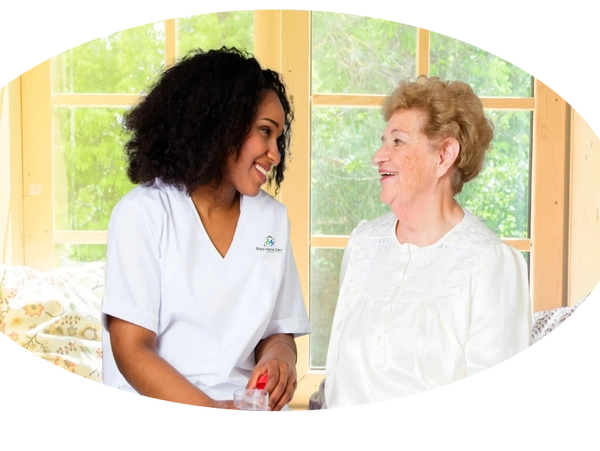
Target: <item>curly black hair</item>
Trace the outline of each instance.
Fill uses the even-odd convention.
[[[260,105],[269,91],[275,91],[282,105],[285,119],[283,134],[276,140],[281,161],[270,175],[268,181],[269,186],[274,180],[277,192],[284,178],[285,165],[291,136],[292,109],[283,81],[278,73],[268,69],[262,69],[258,61],[245,51],[230,47],[206,51],[199,49],[191,51],[176,64],[164,71],[141,101],[126,113],[123,124],[125,131],[132,135],[124,146],[128,161],[127,174],[132,183],[141,184],[153,181],[157,177],[165,183],[187,191],[190,195],[197,187],[211,183],[221,184],[223,176],[222,171],[229,156],[234,154],[237,161],[240,155],[241,148],[251,129]]]

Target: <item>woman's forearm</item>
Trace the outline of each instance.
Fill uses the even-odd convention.
[[[209,407],[213,406],[215,401],[189,381],[165,360],[157,355],[155,351],[144,346],[138,348],[134,348],[129,352],[121,352],[119,358],[115,353],[115,359],[119,370],[130,384],[139,394],[150,397],[180,403]]]

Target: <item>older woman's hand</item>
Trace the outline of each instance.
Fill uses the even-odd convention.
[[[256,349],[256,354],[257,364],[250,376],[247,386],[249,388],[256,388],[259,377],[265,373],[269,377],[264,389],[269,392],[269,406],[270,410],[281,410],[292,398],[297,386],[297,377],[295,364],[297,356],[295,343],[292,335],[282,334],[275,334],[261,341]]]

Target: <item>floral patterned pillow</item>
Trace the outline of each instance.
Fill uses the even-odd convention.
[[[104,262],[90,263],[78,268],[58,269],[48,272],[39,272],[27,267],[0,265],[0,331],[26,349],[64,369],[87,378],[101,382],[102,377],[101,366],[102,361],[100,312],[104,287]]]

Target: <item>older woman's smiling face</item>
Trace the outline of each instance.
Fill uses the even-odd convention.
[[[403,109],[395,112],[391,117],[382,136],[382,145],[373,156],[373,161],[378,167],[381,185],[380,198],[385,204],[403,209],[407,208],[419,201],[425,200],[433,194],[438,178],[439,149],[436,142],[427,138],[422,131],[423,125],[427,118],[426,114],[420,110],[410,109]]]

